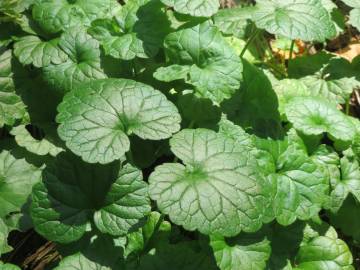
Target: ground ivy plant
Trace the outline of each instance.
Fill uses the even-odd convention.
[[[343,0],[341,6],[330,0],[268,0],[246,1],[231,9],[221,9],[218,0],[2,0],[0,4],[0,243],[1,269],[19,269],[11,260],[12,242],[9,236],[17,231],[33,230],[43,238],[56,244],[62,259],[54,262],[49,269],[65,270],[112,269],[152,269],[291,270],[353,270],[360,242],[360,122],[350,110],[352,92],[360,87],[360,57],[350,62],[326,50],[326,43],[350,29],[360,28],[360,1]],[[290,53],[283,63],[268,50],[269,40]],[[299,42],[316,47],[317,51],[300,53]]]

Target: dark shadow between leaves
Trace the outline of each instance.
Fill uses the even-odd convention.
[[[272,87],[271,83],[263,71],[259,69],[245,60],[243,60],[244,67],[243,76],[243,81],[239,90],[229,99],[224,101],[221,105],[223,112],[226,113],[229,120],[245,129],[247,132],[252,133],[260,137],[266,138],[281,139],[284,134],[281,123],[280,116],[278,109],[278,101],[277,96]]]

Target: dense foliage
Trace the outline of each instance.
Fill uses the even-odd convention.
[[[60,270],[118,269],[275,270],[354,270],[355,251],[360,242],[360,121],[350,114],[350,99],[354,90],[360,87],[360,56],[350,62],[326,50],[326,44],[352,27],[360,29],[360,0],[342,0],[342,10],[332,0],[259,0],[230,9],[220,9],[219,0],[128,0],[123,3],[112,0],[1,0],[0,6],[0,241],[1,269],[19,269],[5,258],[12,248],[7,241],[10,232],[33,229],[41,236],[56,243],[62,259],[48,268]],[[291,52],[289,57],[281,62],[267,46],[271,38],[278,47]],[[316,52],[299,52],[299,41],[318,48]]]

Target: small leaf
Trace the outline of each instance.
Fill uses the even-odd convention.
[[[326,132],[327,133],[337,140],[350,141],[355,137],[355,128],[349,119],[341,112],[337,110],[337,108],[327,101],[321,98],[309,97],[299,97],[297,98],[293,98],[287,105],[285,109],[288,120],[293,124],[296,129],[307,135],[319,135]]]
[[[176,12],[187,14],[194,16],[201,17],[209,17],[216,13],[218,10],[220,5],[218,0],[161,0],[163,3],[169,6],[174,8]]]
[[[290,0],[286,1],[280,0],[274,0],[270,1],[266,0],[257,0],[253,17],[257,27],[261,29],[264,29],[270,33],[286,37],[292,39],[300,39],[306,41],[325,41],[326,39],[333,38],[336,34],[336,29],[327,10],[322,5],[320,0],[305,0],[300,2],[296,0]]]
[[[252,13],[255,9],[252,7],[236,7],[232,8],[222,9],[215,14],[213,18],[215,26],[217,26],[223,34],[228,35],[232,35],[238,38],[244,38],[246,33],[246,29],[249,23],[248,22],[252,17]]]
[[[60,261],[59,266],[55,267],[54,270],[88,270],[93,269],[102,270],[119,269],[123,269],[122,266],[123,261],[121,248],[114,245],[114,240],[107,236],[99,236],[99,237],[91,239],[89,243],[81,250],[76,253],[71,255],[64,258]]]
[[[55,144],[51,142],[53,138],[48,138],[46,137],[40,140],[35,139],[29,132],[26,128],[26,126],[24,125],[19,125],[19,126],[12,128],[11,132],[9,133],[14,136],[15,136],[15,140],[19,146],[23,147],[28,150],[28,151],[38,155],[45,155],[50,154],[51,156],[55,156],[62,151],[64,151],[65,150],[60,147],[56,146]]]
[[[170,31],[170,23],[165,12],[165,6],[158,0],[151,1],[149,0],[129,0],[116,15],[113,20],[104,20],[94,21],[88,32],[93,35],[99,40],[106,54],[118,59],[130,60],[136,57],[145,58],[154,57],[162,46],[164,38]]]
[[[176,134],[170,141],[171,149],[186,165],[168,163],[158,166],[149,178],[151,199],[156,200],[159,208],[163,213],[170,215],[170,220],[188,230],[198,230],[203,234],[217,233],[227,236],[234,236],[242,230],[247,231],[255,231],[260,228],[263,222],[265,209],[268,203],[267,197],[269,187],[265,181],[248,165],[249,159],[241,154],[244,149],[232,140],[210,130],[202,129],[191,130],[187,129]]]
[[[333,183],[333,189],[330,195],[331,197],[331,209],[333,212],[337,212],[341,206],[344,201],[350,193],[356,198],[359,203],[360,201],[360,168],[359,163],[353,154],[349,150],[344,153],[344,157],[340,158],[340,166],[341,176],[339,180],[335,183]]]
[[[221,270],[242,270],[265,269],[267,260],[269,259],[271,252],[270,242],[262,231],[251,234],[242,233],[235,237],[226,239],[221,236],[210,236],[210,244],[213,250],[218,265]]]
[[[8,228],[2,219],[0,217],[0,256],[3,254],[10,252],[12,249],[8,244],[7,242],[9,230]],[[0,265],[1,267],[1,262]]]
[[[190,28],[183,29],[168,35],[165,40],[165,51],[172,64],[184,66],[181,70],[185,72],[189,67],[188,78],[187,82],[193,85],[197,94],[210,99],[217,103],[229,98],[239,88],[242,77],[242,64],[240,59],[235,52],[222,36],[219,30],[208,21]],[[158,79],[162,79],[169,80],[169,76],[158,76]],[[180,73],[183,78],[187,78],[184,73]],[[179,79],[178,72],[175,77],[174,78]],[[161,68],[158,72],[163,71]]]
[[[129,150],[130,144],[128,136],[134,134],[143,139],[158,140],[169,138],[174,133],[180,129],[180,117],[175,106],[160,92],[147,85],[130,80],[120,79],[106,79],[92,82],[83,85],[76,90],[66,95],[63,101],[58,108],[59,114],[56,121],[60,124],[58,131],[61,138],[66,141],[66,145],[75,153],[80,156],[86,161],[92,163],[98,162],[103,163],[108,163],[114,160],[119,159]]]
[[[190,70],[190,66],[175,65],[171,65],[167,67],[161,67],[157,69],[153,76],[158,80],[166,82],[170,82],[175,80],[179,80],[184,79],[182,80],[187,80],[187,77]]]
[[[17,95],[15,91],[15,87],[13,79],[12,66],[12,54],[10,49],[0,54],[0,127],[3,127],[4,125],[8,125],[12,126],[16,120],[25,118],[26,112],[26,107],[22,100],[20,96]]]
[[[43,41],[39,38],[35,36],[26,36],[19,39],[14,45],[14,53],[21,63],[25,65],[32,64],[36,67],[44,67],[53,64],[57,65],[62,63],[66,61],[68,56],[58,47],[58,39],[54,39],[49,41]]]
[[[31,193],[33,185],[37,182],[41,180],[41,170],[29,163],[24,159],[17,159],[13,153],[5,150],[0,153],[0,218],[3,218],[12,212],[20,212],[21,209],[27,201],[29,196]]]
[[[52,86],[64,92],[74,89],[81,83],[95,79],[107,78],[106,77],[100,63],[100,50],[98,41],[94,39],[89,35],[86,32],[82,27],[74,27],[63,33],[61,37],[60,36],[59,46],[68,56],[68,60],[61,64],[48,66],[43,69],[44,73],[43,75],[45,80]]]

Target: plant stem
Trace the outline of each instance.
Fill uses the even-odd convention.
[[[349,115],[350,111],[350,99],[348,99],[346,100],[345,111],[346,115]]]
[[[240,57],[241,58],[243,58],[244,55],[249,46],[256,37],[260,31],[260,29],[256,29],[252,34],[245,45],[245,46],[241,52]]]
[[[290,52],[288,64],[289,64],[289,63],[292,59],[294,48],[295,44],[295,40],[292,40],[290,48]]]

